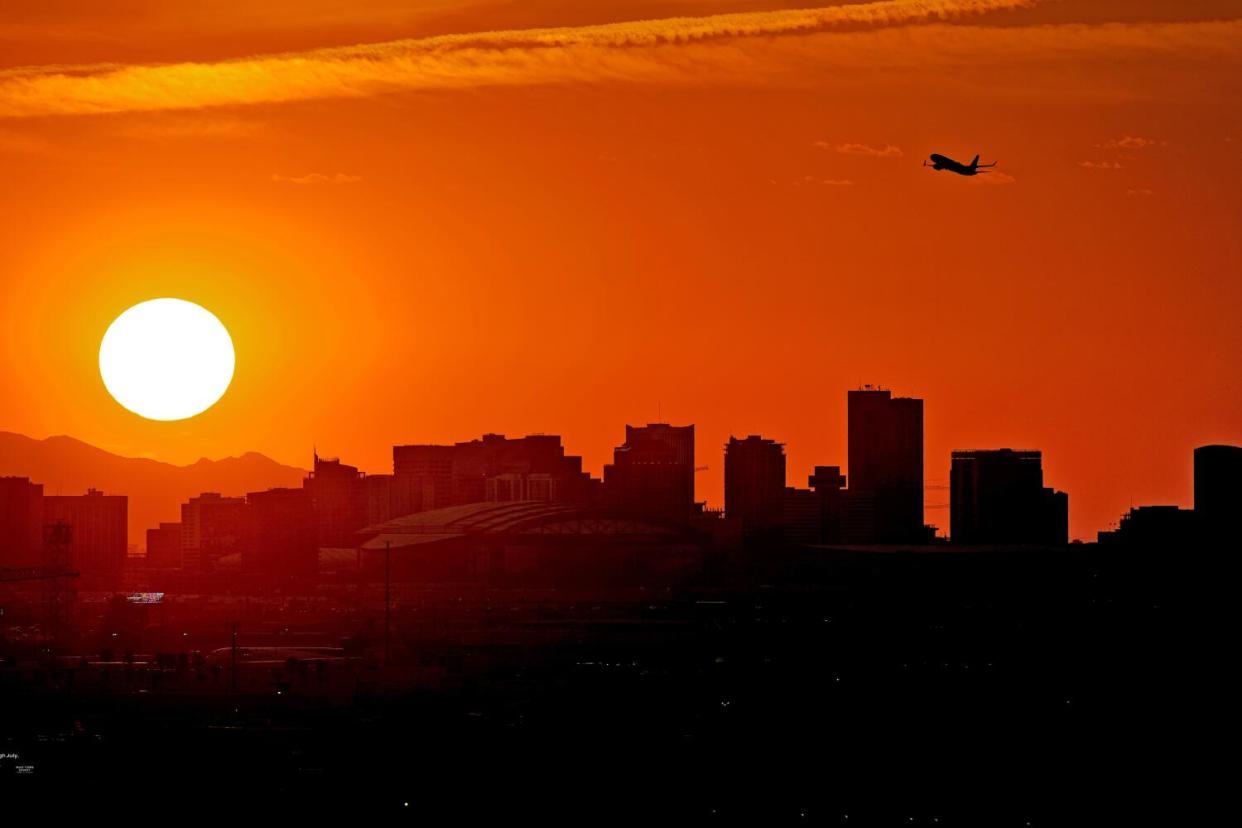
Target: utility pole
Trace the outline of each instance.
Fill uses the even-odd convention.
[[[391,608],[390,594],[391,590],[391,541],[385,541],[385,582],[384,593],[385,615],[384,644],[384,666],[386,670],[389,666],[390,652]]]
[[[237,670],[238,664],[237,625],[235,622],[232,626],[231,651],[231,691],[235,696],[237,691]]]

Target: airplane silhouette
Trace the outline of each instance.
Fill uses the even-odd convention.
[[[976,155],[970,165],[966,165],[940,154],[934,153],[930,155],[931,165],[926,160],[922,163],[925,168],[929,166],[936,170],[948,170],[954,173],[965,176],[972,176],[990,171],[981,168],[996,166],[997,162],[980,165],[979,160],[980,156]]]

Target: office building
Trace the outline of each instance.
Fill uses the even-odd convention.
[[[1227,445],[1209,445],[1196,448],[1194,452],[1194,510],[1201,535],[1205,541],[1212,543],[1231,541],[1236,542],[1242,534],[1242,447]]]
[[[786,460],[783,444],[757,435],[752,435],[742,439],[731,437],[725,447],[724,490],[725,513],[727,517],[741,520],[744,533],[774,529],[781,523],[786,489]]]
[[[1068,496],[1043,485],[1042,452],[1004,448],[995,450],[953,451],[950,475],[950,528],[952,541],[957,544],[1021,544],[1062,545],[1068,543]]]
[[[392,491],[409,513],[455,505],[522,498],[571,503],[586,503],[598,496],[598,482],[583,471],[581,457],[566,455],[558,435],[533,435],[512,439],[496,434],[486,434],[481,439],[449,445],[406,445],[393,447],[394,469]]]
[[[31,567],[40,565],[42,561],[43,486],[32,482],[26,477],[0,477],[0,567]]]
[[[929,538],[923,520],[923,400],[913,398],[894,398],[889,390],[865,386],[848,392],[848,457],[849,491],[844,529],[848,542],[891,544],[926,542]]]
[[[146,564],[149,569],[180,569],[182,565],[181,547],[182,535],[182,527],[180,523],[172,522],[161,522],[157,528],[147,528],[146,533]]]
[[[604,468],[604,499],[608,508],[617,512],[650,519],[687,520],[694,514],[694,425],[679,426],[657,423],[644,426],[626,426],[626,442],[614,450],[613,462]]]
[[[218,493],[210,492],[197,495],[181,506],[182,548],[182,565],[186,570],[197,573],[213,571],[222,557],[240,553],[249,533],[248,516],[245,497],[225,497]]]
[[[117,575],[124,569],[127,555],[128,497],[124,495],[107,495],[90,488],[84,496],[43,496],[43,520],[44,524],[62,521],[72,526],[72,539],[70,549],[70,563],[84,577]]]

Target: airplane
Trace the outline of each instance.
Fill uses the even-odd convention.
[[[976,155],[970,165],[966,165],[940,154],[934,153],[930,155],[931,165],[926,160],[922,163],[925,168],[929,166],[936,170],[947,170],[963,176],[972,176],[990,171],[981,168],[996,166],[998,162],[980,165],[979,160],[980,156]]]

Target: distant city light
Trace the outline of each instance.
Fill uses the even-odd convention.
[[[161,603],[165,593],[161,592],[142,592],[129,595],[127,599],[130,603],[141,604],[157,604]]]

